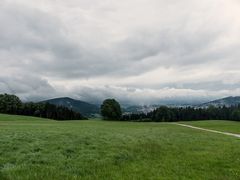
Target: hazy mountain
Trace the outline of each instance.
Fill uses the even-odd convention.
[[[48,103],[60,106],[64,106],[69,108],[86,116],[93,116],[95,114],[99,114],[99,107],[96,105],[88,103],[83,101],[77,100],[67,97],[61,97],[63,98],[58,98],[42,101],[44,102],[48,102]]]
[[[231,96],[232,97],[227,97],[225,98],[212,101],[205,103],[200,105],[200,107],[204,107],[213,106],[217,107],[226,106],[226,107],[235,106],[239,104],[240,104],[240,96],[233,97]]]
[[[125,114],[130,113],[145,113],[145,114],[150,112],[154,110],[160,106],[158,105],[146,105],[142,106],[138,105],[140,106],[136,105],[132,105],[134,106],[130,106],[123,108],[123,111]]]
[[[64,98],[57,98],[44,101],[44,102],[48,102],[52,104],[64,106],[74,110],[75,111],[79,112],[85,116],[95,116],[95,115],[100,113],[100,106],[98,105],[92,104],[82,101],[66,97],[62,97]],[[180,107],[195,106],[190,104],[179,103],[175,103],[171,102],[173,104],[169,104],[149,105],[142,105],[144,106],[138,105],[133,105],[127,104],[129,105],[123,105],[122,103],[123,112],[126,113],[147,113],[152,111],[158,107],[162,105],[165,105],[171,107]],[[224,106],[228,107],[233,106],[240,104],[240,96],[236,96],[238,97],[227,97],[225,98],[212,101],[198,105],[196,106],[202,108],[207,107],[211,105],[217,107]]]
[[[192,107],[195,105],[187,104],[160,104],[158,105],[134,105],[126,107],[123,108],[124,115],[125,114],[134,113],[138,114],[139,113],[144,113],[146,114],[153,111],[161,106],[165,106],[175,108],[181,108]]]

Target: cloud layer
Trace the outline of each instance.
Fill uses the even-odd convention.
[[[106,0],[99,1],[71,0],[67,1],[61,0],[55,1],[43,0],[38,2],[29,0],[1,0],[0,5],[0,22],[1,26],[0,35],[0,93],[4,92],[17,94],[24,100],[40,100],[53,97],[68,96],[92,102],[99,101],[109,97],[115,97],[124,102],[145,104],[150,103],[160,103],[170,99],[186,100],[190,101],[211,99],[231,95],[240,95],[240,60],[240,40],[240,4],[238,0],[185,0],[181,1],[175,0],[124,0],[120,1]]]

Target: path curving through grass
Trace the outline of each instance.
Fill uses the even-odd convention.
[[[172,123],[176,125],[185,127],[195,129],[209,132],[221,134],[235,137],[240,138],[240,134],[238,134],[226,132],[219,131],[210,129],[202,128],[190,125],[179,123]]]

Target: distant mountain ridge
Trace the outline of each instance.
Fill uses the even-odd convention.
[[[142,113],[146,114],[154,110],[160,106],[161,105],[144,105],[142,106],[138,105],[134,105],[130,106],[123,108],[123,113],[125,114],[129,114],[133,113],[137,114]]]
[[[199,105],[199,107],[210,107],[208,106],[220,107],[227,106],[225,107],[236,106],[240,104],[240,96],[236,96],[236,97],[231,96],[229,97],[228,97],[212,101]]]
[[[68,108],[80,113],[85,116],[89,117],[93,117],[93,116],[97,117],[100,113],[100,106],[86,102],[80,100],[76,100],[68,97],[59,97],[61,98],[56,98],[43,101],[41,102],[48,102],[48,103],[60,106],[68,107]],[[210,106],[219,107],[225,106],[228,107],[232,106],[236,106],[240,104],[240,96],[233,97],[231,96],[225,98],[219,99],[205,103],[198,105],[193,105],[193,108],[194,107],[206,108]],[[141,106],[135,105],[129,106],[123,107],[123,113],[147,113],[152,111],[162,105],[155,105]],[[174,107],[187,107],[192,105],[170,105],[167,106]]]
[[[94,116],[95,114],[99,114],[99,110],[100,111],[98,106],[93,104],[88,103],[80,100],[76,100],[68,97],[59,97],[61,98],[56,98],[43,101],[41,102],[47,102],[54,105],[68,107],[68,108],[80,113],[85,116]]]

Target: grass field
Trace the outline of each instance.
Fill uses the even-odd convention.
[[[212,133],[200,131],[167,123],[138,123],[122,122],[86,121],[79,121],[59,122],[35,118],[16,116],[0,115],[0,179],[42,179],[46,180],[63,179],[144,179],[214,179],[221,180],[240,179],[240,139],[233,137]],[[235,122],[217,121],[206,121],[202,122],[187,122],[193,125],[198,125],[207,128],[232,132],[239,132],[240,124]]]

